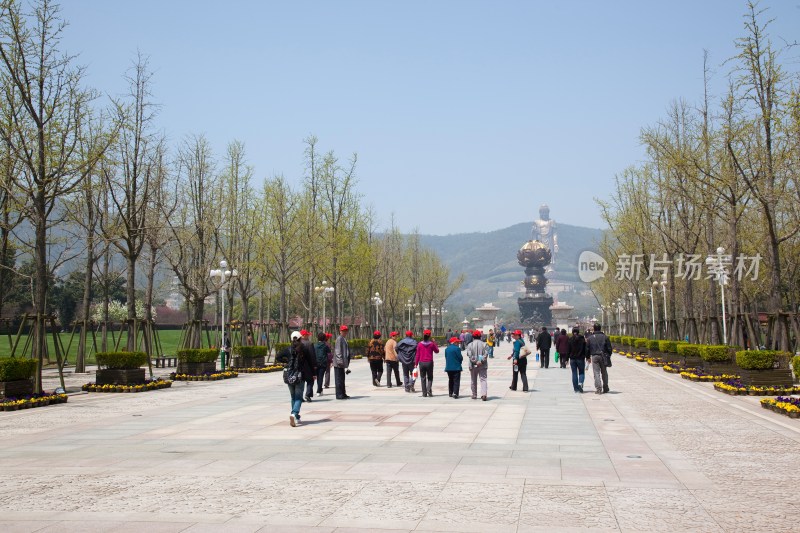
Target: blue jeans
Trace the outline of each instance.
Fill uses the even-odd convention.
[[[302,380],[299,380],[293,384],[287,384],[290,394],[292,414],[299,417],[300,410],[303,400],[303,396],[306,383]]]
[[[572,380],[574,391],[578,391],[582,388],[585,378],[585,362],[583,358],[579,359],[570,359],[570,366],[572,374]]]

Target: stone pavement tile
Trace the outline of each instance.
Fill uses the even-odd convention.
[[[41,530],[53,524],[51,521],[41,521],[27,520],[9,521],[0,519],[0,531],[7,533],[33,533]],[[68,531],[62,528],[60,531]]]
[[[71,532],[90,533],[115,533],[123,530],[134,531],[146,531],[149,533],[179,533],[187,530],[193,524],[182,522],[154,522],[96,521],[82,519],[80,520],[67,520],[58,522],[50,525],[42,529],[36,530],[36,533],[67,533]],[[221,524],[214,524],[210,527],[225,527]]]
[[[561,528],[581,528],[599,531],[615,531],[619,530],[612,506],[603,487],[556,485],[526,485],[523,491],[518,531],[547,530],[555,531]]]
[[[797,510],[797,497],[795,492],[773,484],[762,486],[745,484],[734,486],[718,486],[713,489],[690,491],[719,525],[726,531],[797,531],[800,514]]]
[[[679,531],[718,532],[722,530],[689,490],[629,488],[608,488],[607,492],[621,531]]]
[[[489,483],[494,482],[499,482],[505,479],[508,467],[503,465],[487,464],[459,464],[453,471],[451,475],[451,481],[473,481],[477,482],[484,481]]]
[[[280,525],[270,524],[259,529],[256,533],[333,533],[336,529],[329,527],[322,527],[316,526],[312,527],[308,526],[290,525]]]
[[[420,481],[416,482],[396,481],[374,481],[366,483],[361,491],[332,512],[320,525],[334,527],[383,528],[388,527],[404,529],[414,529],[434,501],[439,497],[445,484],[441,482]],[[390,516],[392,521],[386,521]]]
[[[520,485],[511,485],[504,483],[463,483],[455,485],[447,485],[432,505],[419,524],[419,529],[425,530],[469,532],[515,532],[520,509],[521,495],[524,487]]]

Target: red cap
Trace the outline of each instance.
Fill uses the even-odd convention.
[[[521,330],[517,329],[518,330],[514,330],[512,334],[514,335],[521,336],[522,336],[522,334]]]
[[[379,336],[381,336],[381,332],[379,330],[375,330],[373,334],[373,336],[381,337]]]
[[[328,339],[332,338],[333,334],[329,333],[325,333],[326,338]]]
[[[472,334],[474,338],[475,337],[481,337],[482,335],[482,331],[480,330],[474,330]]]
[[[456,337],[451,337],[449,340],[450,343],[458,343],[459,341],[460,340]]]
[[[423,332],[423,335],[431,335],[431,330],[427,329],[426,328]]]
[[[305,337],[306,336],[310,335],[310,332],[304,329],[300,331],[300,335]]]
[[[413,331],[409,330],[408,329],[405,333],[406,336],[409,337],[413,337]]]
[[[390,337],[393,337],[398,335],[398,332],[394,331],[393,331],[391,332],[390,333]]]
[[[340,331],[345,332],[343,331],[348,331],[349,329],[346,325],[342,325],[341,327],[340,325]]]

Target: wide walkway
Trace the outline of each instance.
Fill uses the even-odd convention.
[[[529,368],[532,393],[510,392],[509,344],[504,343],[490,364],[490,401],[470,400],[466,372],[460,400],[449,399],[441,359],[435,371],[433,399],[371,385],[367,361],[354,361],[347,385],[351,400],[336,401],[331,388],[302,409],[303,427],[290,428],[288,394],[279,374],[247,375],[222,382],[175,383],[172,389],[140,394],[73,394],[68,404],[0,414],[0,532],[139,531],[156,532],[405,531],[761,531],[800,531],[800,516],[795,489],[800,479],[800,422],[759,408],[758,398],[724,396],[705,384],[692,383],[616,355],[611,373],[611,394],[573,394],[568,370]]]

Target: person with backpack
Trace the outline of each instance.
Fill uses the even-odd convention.
[[[373,337],[369,342],[366,349],[367,357],[371,371],[372,377],[372,382],[375,387],[380,387],[380,383],[383,375],[383,365],[385,357],[384,344],[380,339],[381,337],[381,332],[377,330],[373,332]]]
[[[595,393],[600,394],[608,393],[609,391],[607,367],[610,366],[610,359],[613,349],[609,338],[601,330],[601,325],[596,323],[593,327],[593,333],[586,340],[589,357],[591,361],[594,375]]]
[[[296,428],[300,423],[300,409],[302,404],[305,385],[308,378],[313,379],[312,363],[309,359],[307,351],[304,347],[302,342],[300,332],[293,332],[291,336],[291,343],[287,350],[286,358],[287,362],[284,371],[284,381],[288,386],[290,394],[291,412],[289,421],[291,426]]]
[[[572,334],[569,339],[568,346],[568,351],[565,357],[569,363],[572,375],[572,380],[573,388],[575,393],[583,393],[583,386],[585,378],[586,341],[583,335],[579,333],[578,327],[572,329]]]
[[[472,399],[477,399],[478,381],[480,381],[481,397],[482,401],[487,401],[488,391],[487,377],[488,367],[488,362],[486,346],[482,339],[482,331],[476,330],[472,333],[473,341],[466,347],[467,356],[470,361],[471,387]]]

